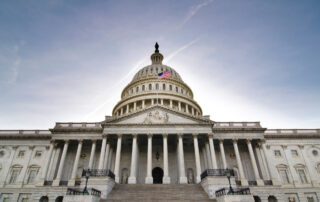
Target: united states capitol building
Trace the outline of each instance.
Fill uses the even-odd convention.
[[[219,122],[203,114],[202,108],[194,99],[194,92],[174,69],[162,63],[163,57],[157,48],[151,56],[152,64],[140,69],[121,93],[121,99],[114,107],[111,116],[107,116],[100,122],[57,122],[51,130],[0,130],[0,202],[16,201],[20,202],[39,201],[67,201],[68,196],[81,197],[81,190],[87,186],[88,192],[94,196],[96,201],[218,201],[226,195],[243,198],[232,201],[258,201],[320,202],[320,129],[268,129],[258,122]],[[170,72],[165,78],[158,79],[161,72]]]

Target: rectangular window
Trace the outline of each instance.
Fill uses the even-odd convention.
[[[172,85],[169,85],[169,90],[172,91]]]
[[[314,198],[309,196],[307,198],[307,202],[315,202]]]
[[[20,158],[24,157],[25,153],[24,149],[23,151],[22,149],[20,152],[19,150],[18,157]]]
[[[42,151],[36,151],[35,153],[35,157],[41,157],[42,153]]]
[[[13,169],[11,175],[9,182],[9,184],[14,184],[16,181],[18,177],[20,170],[18,169]]]
[[[280,150],[276,150],[275,149],[274,154],[276,157],[280,157],[281,155],[281,154]]]
[[[299,169],[297,170],[298,172],[301,183],[306,184],[307,182],[307,180],[304,169]]]
[[[28,181],[27,179],[27,184],[33,183],[36,177],[37,173],[37,171],[35,170],[31,170],[29,174]]]
[[[287,173],[285,169],[279,171],[281,178],[281,179],[284,184],[289,184],[289,181]]]
[[[291,153],[293,157],[297,157],[298,155],[298,154],[297,150],[291,150]]]

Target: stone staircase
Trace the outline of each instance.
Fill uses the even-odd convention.
[[[181,184],[174,185],[152,184],[154,185],[138,184],[133,185],[123,184],[116,184],[115,186],[106,200],[100,200],[100,202],[109,202],[116,201],[114,202],[125,201],[135,202],[141,201],[145,202],[149,201],[156,202],[161,202],[165,201],[170,202],[176,202],[180,201],[189,202],[193,201],[206,202],[211,202],[216,201],[210,199],[201,186],[201,185],[197,184],[179,185]]]

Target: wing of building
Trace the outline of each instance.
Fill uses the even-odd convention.
[[[91,123],[83,122],[58,123],[50,130],[0,130],[0,201],[67,201],[68,196],[80,194],[86,186],[89,194],[102,200],[147,201],[156,200],[160,192],[163,201],[177,200],[186,201],[218,201],[222,197],[231,193],[236,196],[248,196],[247,201],[320,201],[320,129],[264,129],[259,122],[217,122],[204,115],[200,106],[194,99],[193,92],[174,69],[162,63],[163,57],[156,44],[156,50],[151,56],[151,64],[139,70],[128,85],[123,89],[120,100],[113,109],[112,116],[106,116],[104,121]],[[229,188],[228,176],[233,190]]]

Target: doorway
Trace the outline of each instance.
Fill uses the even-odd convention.
[[[155,167],[152,171],[153,183],[156,184],[162,184],[163,182],[162,183],[163,177],[163,172],[162,168],[158,167]]]

